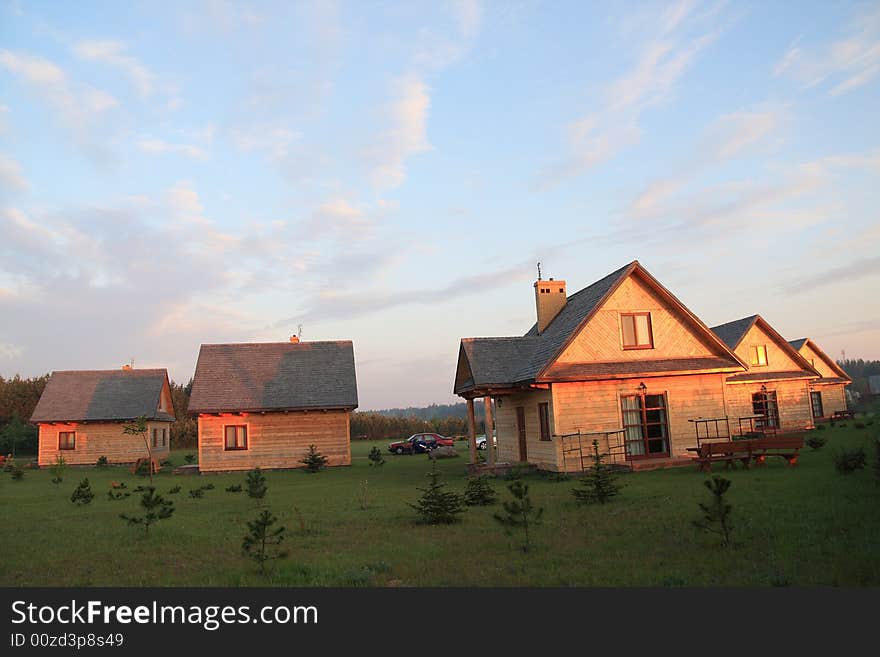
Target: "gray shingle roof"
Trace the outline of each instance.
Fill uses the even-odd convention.
[[[493,337],[491,338],[466,338],[462,340],[461,345],[470,366],[472,378],[455,391],[475,386],[504,385],[513,382],[522,363],[528,361],[538,342],[536,337]]]
[[[747,317],[710,328],[731,350],[734,350],[741,340],[757,319],[759,315],[754,315]]]
[[[808,340],[808,338],[803,338],[801,339],[789,341],[789,343],[795,350],[799,351]]]
[[[328,341],[324,342],[215,344],[201,345],[188,409],[189,413],[232,411],[256,411],[355,408],[358,404],[353,346],[351,341]]]
[[[174,417],[158,410],[161,392],[168,377],[165,369],[133,370],[55,371],[51,376],[31,418],[32,422],[95,421],[117,421],[128,420],[143,416],[149,419],[173,421]]]

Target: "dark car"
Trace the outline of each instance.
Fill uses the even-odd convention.
[[[406,440],[390,443],[388,447],[389,451],[396,454],[407,454],[426,453],[440,446],[454,446],[454,440],[435,433],[419,433],[411,436]]]

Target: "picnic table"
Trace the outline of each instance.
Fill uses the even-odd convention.
[[[728,469],[734,466],[736,462],[740,462],[745,469],[749,468],[753,460],[756,466],[765,465],[767,457],[776,456],[784,459],[789,467],[793,467],[797,465],[798,454],[804,443],[802,435],[789,435],[753,439],[709,442],[705,442],[697,447],[687,448],[687,451],[696,453],[695,461],[699,470],[703,472],[711,472],[713,463],[723,462]]]
[[[839,411],[834,411],[831,417],[832,420],[847,419],[855,419],[855,412],[850,410],[837,410]]]

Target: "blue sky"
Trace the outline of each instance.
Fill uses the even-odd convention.
[[[522,2],[216,2],[75,3],[5,2],[0,9],[0,375],[34,375],[57,369],[164,366],[180,382],[192,376],[199,343],[284,340],[301,325],[304,340],[354,339],[362,409],[449,401],[460,337],[523,334],[533,322],[535,262],[575,291],[636,258],[710,326],[759,312],[787,338],[812,337],[831,355],[880,359],[880,220],[880,9],[873,3],[738,3],[685,1],[646,3]]]

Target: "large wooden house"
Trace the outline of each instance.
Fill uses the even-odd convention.
[[[696,441],[693,419],[726,417],[727,378],[749,370],[745,361],[645,269],[635,261],[568,297],[565,280],[538,280],[534,285],[537,321],[524,336],[462,339],[453,391],[468,401],[469,416],[473,419],[473,399],[483,397],[487,413],[487,433],[492,427],[492,398],[495,402],[498,458],[504,461],[533,463],[548,470],[580,470],[580,455],[568,451],[572,436],[582,445],[597,438],[603,451],[617,452],[629,461],[682,457]],[[492,449],[487,456],[492,464]]]
[[[358,405],[353,346],[351,341],[317,342],[300,342],[294,337],[288,343],[205,344],[201,346],[188,409],[189,413],[198,416],[199,467],[201,472],[244,470],[258,467],[265,469],[282,469],[302,467],[301,460],[313,443],[328,460],[328,465],[349,465],[351,461],[350,449],[350,413]]]
[[[840,366],[831,358],[812,340],[808,338],[802,338],[788,343],[820,374],[820,378],[810,380],[810,399],[813,419],[831,417],[837,411],[843,411],[847,410],[845,387],[853,381]]]
[[[712,329],[748,367],[747,371],[730,375],[725,379],[725,397],[728,416],[742,418],[742,426],[735,429],[740,432],[769,429],[788,433],[814,427],[810,401],[810,385],[821,376],[807,360],[759,315],[754,315],[718,326]]]
[[[169,457],[170,427],[174,419],[168,376],[165,369],[133,369],[127,366],[120,370],[66,371],[53,372],[30,419],[39,429],[39,446],[38,461],[41,466],[49,466],[62,456],[69,465],[94,465],[102,455],[110,463],[132,463],[149,455],[143,436],[124,434],[122,424],[141,417],[146,418],[146,440],[150,442],[153,458],[159,460]]]

